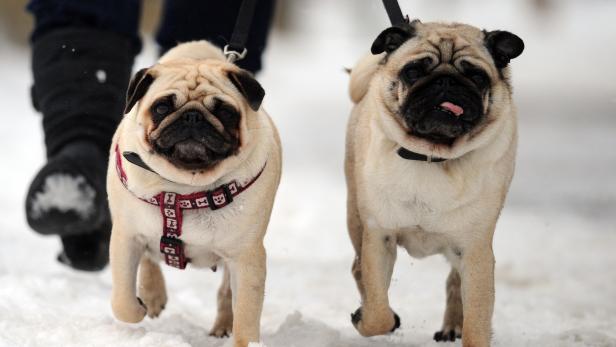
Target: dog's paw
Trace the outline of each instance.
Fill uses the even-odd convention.
[[[452,342],[456,340],[456,338],[461,339],[462,336],[460,330],[456,331],[456,329],[450,329],[444,330],[446,329],[439,331],[437,331],[434,335],[434,340],[438,342]]]
[[[351,313],[351,321],[354,326],[357,327],[358,323],[362,320],[362,314],[361,307],[360,307],[353,313]]]
[[[389,319],[363,319],[365,318],[361,307],[351,314],[351,320],[354,326],[362,336],[366,337],[387,334],[393,332],[401,326],[401,321],[399,316],[395,312],[391,311],[392,315],[387,318]]]
[[[218,338],[227,338],[231,335],[232,329],[229,325],[228,327],[222,326],[214,326],[209,333],[209,336],[212,336]]]
[[[112,300],[112,310],[115,317],[119,320],[128,323],[137,323],[143,320],[147,312],[147,308],[141,299],[136,298],[132,301],[116,299]]]
[[[218,317],[214,325],[210,331],[208,335],[220,338],[225,338],[230,336],[232,332],[233,321],[232,317]]]
[[[147,314],[149,318],[154,318],[158,317],[165,307],[167,302],[167,297],[166,292],[164,286],[156,288],[156,290],[149,289],[142,286],[139,290],[139,296],[144,304],[147,310]]]
[[[167,297],[165,293],[162,293],[162,295],[156,295],[152,296],[148,295],[142,295],[141,298],[146,308],[147,312],[147,316],[151,318],[157,318],[160,314],[165,308],[167,301]]]
[[[391,332],[393,332],[399,328],[400,328],[401,324],[401,321],[399,316],[394,312],[394,319],[395,323],[393,327],[390,331]]]
[[[459,310],[447,310],[442,328],[434,334],[434,340],[438,342],[443,342],[454,341],[457,339],[461,339],[462,333],[463,318],[461,309]]]

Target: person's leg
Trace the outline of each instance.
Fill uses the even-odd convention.
[[[237,16],[242,0],[230,0],[226,1],[212,0],[166,0],[164,4],[164,11],[162,21],[156,38],[161,48],[161,54],[172,48],[178,43],[188,41],[205,39],[223,48],[231,37]],[[251,26],[250,35],[246,44],[248,52],[246,58],[238,62],[239,66],[254,73],[260,70],[262,66],[262,55],[265,49],[268,35],[271,25],[275,2],[274,0],[259,0]]]
[[[106,198],[105,182],[108,153],[112,135],[122,116],[126,89],[130,76],[134,57],[140,49],[140,41],[138,36],[139,0],[32,0],[27,7],[35,18],[35,26],[31,36],[33,77],[32,100],[35,108],[42,113],[47,162],[34,178],[26,198],[26,213],[28,222],[33,229],[42,234],[57,234],[61,236],[64,249],[59,258],[62,262],[81,270],[100,270],[107,264],[109,235],[111,225]]]

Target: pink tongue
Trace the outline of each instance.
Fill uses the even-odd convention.
[[[444,102],[439,106],[442,108],[452,113],[457,117],[458,117],[464,113],[464,109],[461,107],[450,102]]]

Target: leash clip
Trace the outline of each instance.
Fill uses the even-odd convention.
[[[223,53],[225,56],[228,62],[233,63],[237,61],[241,60],[245,57],[247,53],[247,49],[245,47],[241,53],[240,53],[234,50],[231,50],[228,44],[226,45],[225,45],[223,49]]]

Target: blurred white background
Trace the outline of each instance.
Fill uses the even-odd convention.
[[[512,65],[520,132],[518,163],[509,197],[496,232],[497,298],[494,320],[494,344],[498,346],[616,346],[616,271],[616,179],[616,74],[612,68],[616,45],[616,2],[607,0],[411,0],[400,0],[403,11],[416,19],[466,22],[489,30],[500,29],[514,32],[525,40],[526,50]],[[353,255],[345,227],[345,192],[343,170],[345,126],[351,107],[347,92],[348,75],[343,71],[369,50],[372,41],[389,23],[379,0],[279,0],[276,24],[265,57],[265,70],[258,76],[267,92],[264,105],[280,129],[284,151],[284,173],[266,242],[269,258],[267,293],[262,325],[267,346],[432,346],[431,336],[440,326],[444,304],[444,283],[449,267],[439,256],[418,261],[400,253],[391,290],[391,303],[402,319],[402,328],[390,337],[361,339],[351,326],[349,316],[360,304],[349,270]],[[27,28],[19,15],[23,3],[9,0],[0,5],[0,68],[0,98],[4,115],[0,133],[0,182],[4,183],[0,208],[0,346],[221,346],[223,342],[206,337],[215,314],[214,297],[219,275],[193,271],[182,273],[166,268],[171,299],[166,312],[159,319],[132,326],[116,323],[108,310],[109,272],[95,275],[76,273],[57,265],[54,258],[60,244],[54,239],[41,237],[28,230],[23,213],[23,197],[32,176],[44,161],[40,119],[29,104],[30,79]],[[158,2],[147,2],[144,17],[145,49],[136,62],[135,69],[152,64],[157,56],[149,33],[156,23]]]

